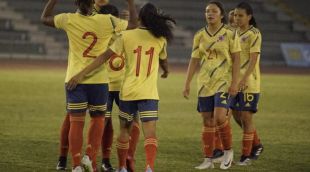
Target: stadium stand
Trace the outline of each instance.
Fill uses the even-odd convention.
[[[0,57],[62,59],[66,59],[67,55],[67,39],[64,32],[51,29],[42,25],[39,20],[45,1],[31,0],[0,0]],[[288,10],[291,5],[292,9],[301,9],[300,4],[295,6],[290,3],[284,7],[289,0],[250,0],[254,10],[256,19],[263,36],[262,63],[269,64],[284,65],[284,60],[281,53],[280,44],[283,42],[309,42],[310,35],[306,20],[302,19],[297,20]],[[177,21],[177,27],[175,31],[176,37],[173,43],[169,46],[168,51],[172,61],[179,62],[188,62],[191,51],[192,40],[194,33],[205,25],[204,13],[205,9],[206,1],[202,0],[189,1],[187,0],[149,0],[174,17]],[[73,1],[60,1],[56,8],[56,12],[75,12]],[[236,6],[239,0],[221,0],[225,5],[226,9],[229,10]],[[120,1],[116,1],[111,0],[112,3],[124,9],[125,3]],[[300,13],[300,16],[309,16],[309,14]],[[304,2],[303,0],[303,7],[306,3],[310,6],[310,2]]]

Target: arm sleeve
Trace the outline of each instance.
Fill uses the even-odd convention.
[[[259,32],[255,34],[253,33],[250,38],[250,53],[260,53],[261,51],[262,38],[260,33]]]
[[[159,58],[162,60],[167,59],[167,42],[165,38],[164,41],[162,49],[159,55]]]
[[[230,39],[229,42],[230,53],[236,53],[241,51],[240,38],[238,32],[237,34],[237,30],[235,30],[232,32],[232,36],[228,39]]]
[[[57,29],[61,29],[66,30],[66,28],[68,21],[68,14],[62,13],[63,14],[59,14],[54,17],[54,20],[55,26]]]
[[[124,44],[123,40],[122,35],[119,35],[109,48],[116,54],[118,55],[122,55],[124,50]]]
[[[112,24],[115,32],[118,33],[127,29],[128,23],[128,21],[118,18],[115,17],[111,15],[110,17],[111,17]]]
[[[193,44],[192,49],[191,58],[201,58],[200,53],[199,47],[200,41],[201,36],[200,33],[196,33],[193,40]]]

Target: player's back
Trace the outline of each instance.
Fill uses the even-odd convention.
[[[69,60],[66,79],[66,82],[74,75],[92,62],[94,58],[98,56],[106,50],[109,42],[114,32],[114,28],[113,21],[116,19],[110,15],[101,15],[85,16],[78,13],[66,13],[55,16],[55,23],[56,27],[65,30],[67,34],[69,41]],[[107,78],[106,69],[101,68],[89,75],[87,79],[82,82],[84,83],[104,83],[108,82]]]
[[[126,31],[122,33],[122,37],[124,48],[124,53],[126,60],[126,68],[125,77],[122,88],[121,94],[122,100],[130,100],[153,99],[159,99],[158,95],[157,86],[159,59],[166,59],[166,39],[162,37],[158,38],[152,35],[150,31],[145,29],[140,28],[137,29]]]

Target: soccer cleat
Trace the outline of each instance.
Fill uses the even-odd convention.
[[[244,166],[251,165],[251,161],[250,156],[246,156],[242,155],[239,162],[238,161],[237,165]]]
[[[264,148],[262,144],[259,144],[255,146],[254,145],[252,149],[250,158],[254,160],[257,160],[262,152],[263,152]]]
[[[148,165],[145,172],[153,172],[149,165]]]
[[[224,154],[223,150],[217,149],[216,148],[213,152],[213,158],[212,156],[213,163],[221,163],[223,159],[224,155]]]
[[[114,172],[115,170],[112,166],[109,160],[110,159],[106,159],[102,160],[102,167],[101,165],[102,172]]]
[[[130,172],[134,172],[135,170],[135,163],[133,158],[127,158],[126,161],[127,171]]]
[[[92,164],[91,160],[90,160],[88,155],[84,155],[81,161],[82,167],[83,167],[85,172],[94,172],[92,165]]]
[[[212,158],[204,158],[204,160],[200,165],[195,167],[197,169],[201,170],[210,168],[214,168],[214,164],[213,163]]]
[[[56,170],[66,170],[67,158],[68,157],[62,156],[60,157],[59,158],[58,163],[56,167]]]
[[[221,163],[220,168],[225,170],[231,167],[231,165],[233,161],[233,150],[231,149],[229,150],[224,150],[224,154],[223,161]]]
[[[84,172],[81,166],[78,166],[73,169],[72,168],[72,172]]]
[[[128,172],[124,167],[120,169],[118,169],[114,172]]]

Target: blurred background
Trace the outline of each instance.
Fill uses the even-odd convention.
[[[263,36],[263,41],[261,63],[264,66],[275,66],[279,67],[288,66],[297,66],[310,67],[310,10],[308,9],[310,5],[310,1],[300,0],[248,0],[251,4],[254,10],[254,14]],[[66,60],[68,46],[65,32],[43,26],[39,20],[46,0],[0,0],[0,60],[7,59],[15,59]],[[196,31],[205,26],[205,21],[204,14],[207,0],[148,0],[155,4],[164,11],[169,14],[177,20],[177,26],[175,30],[176,40],[170,45],[168,50],[170,61],[183,64],[187,63],[190,57],[193,36]],[[76,8],[73,0],[61,0],[56,6],[57,12],[74,12]],[[241,0],[221,0],[228,11],[234,8]],[[125,0],[110,0],[111,4],[115,5],[121,9],[127,9]],[[136,0],[138,4],[146,2],[146,0]]]

